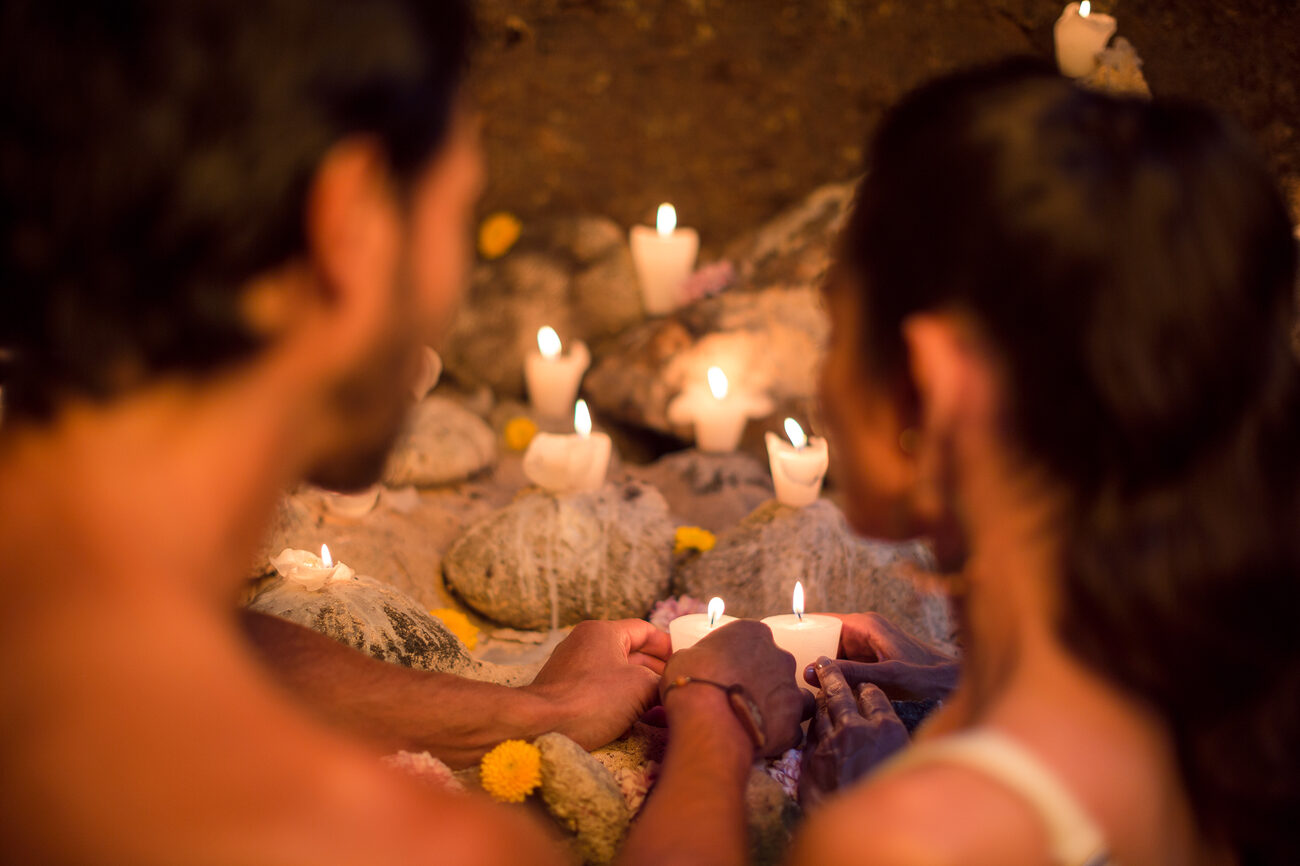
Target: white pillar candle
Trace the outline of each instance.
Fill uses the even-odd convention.
[[[1054,30],[1055,48],[1058,67],[1064,75],[1074,78],[1083,77],[1094,71],[1097,65],[1097,56],[1104,48],[1117,29],[1117,21],[1112,16],[1091,12],[1089,0],[1069,3],[1056,23]]]
[[[320,556],[309,551],[287,548],[270,560],[272,566],[288,581],[310,591],[318,591],[331,581],[352,579],[355,575],[352,569],[341,562],[334,563],[327,546],[322,544]]]
[[[584,492],[598,489],[604,484],[612,448],[610,437],[606,433],[593,432],[590,414],[585,400],[578,400],[575,407],[575,434],[554,434],[539,432],[533,438],[523,458],[523,472],[533,483],[553,492],[562,493]]]
[[[771,401],[765,396],[731,388],[724,372],[719,367],[710,367],[707,372],[708,389],[704,390],[697,385],[689,386],[668,405],[668,417],[674,424],[694,426],[696,446],[701,452],[724,453],[736,451],[749,418],[763,416],[772,410]]]
[[[795,677],[798,684],[809,692],[817,690],[805,681],[803,675],[805,668],[823,656],[833,659],[837,657],[842,622],[838,618],[804,613],[804,595],[801,582],[796,582],[793,599],[793,614],[766,617],[761,621],[772,630],[774,640],[778,647],[791,653],[795,659]]]
[[[531,404],[539,415],[550,418],[564,418],[572,411],[581,380],[592,361],[588,348],[581,340],[574,341],[565,353],[558,334],[549,325],[538,330],[537,340],[539,351],[525,357],[525,378]]]
[[[736,617],[724,615],[724,604],[721,598],[715,597],[709,602],[707,614],[689,614],[678,617],[669,622],[669,627],[672,652],[685,649],[697,643],[713,630],[727,623],[735,621]]]
[[[776,499],[783,504],[793,507],[801,507],[811,504],[818,499],[828,464],[828,448],[826,440],[820,437],[808,438],[794,418],[786,418],[784,424],[789,441],[783,439],[773,432],[766,432],[765,438],[775,490]]]
[[[682,303],[682,287],[694,269],[699,247],[699,235],[693,228],[677,228],[675,210],[671,204],[664,203],[658,208],[656,229],[640,225],[632,227],[629,236],[634,265],[642,291],[644,309],[648,315],[658,315],[670,312]]]

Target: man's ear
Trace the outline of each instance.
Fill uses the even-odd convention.
[[[315,297],[311,300],[332,319],[335,340],[345,337],[349,327],[363,329],[372,325],[391,295],[401,243],[401,225],[382,149],[374,139],[356,136],[337,143],[324,156],[313,179],[307,199],[305,216],[306,251]]]

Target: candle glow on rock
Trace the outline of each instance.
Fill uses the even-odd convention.
[[[659,206],[657,213],[656,224],[657,233],[662,237],[670,237],[676,229],[677,221],[677,216],[674,206],[668,203],[664,203]]]
[[[574,427],[575,431],[579,436],[584,438],[589,437],[592,431],[592,421],[589,409],[585,401],[581,399],[576,402],[574,417]]]
[[[714,366],[707,369],[707,376],[709,388],[714,398],[720,400],[724,399],[727,395],[729,386],[727,378],[724,372],[718,367]]]
[[[787,436],[797,450],[802,450],[807,446],[808,440],[802,428],[795,419],[787,417],[784,421],[784,428]]]
[[[723,616],[725,608],[723,600],[719,597],[713,597],[708,604],[708,625],[710,630],[716,626]]]
[[[562,343],[556,331],[551,326],[544,326],[538,330],[537,341],[540,353],[545,358],[550,359],[559,356],[562,350]]]
[[[1080,4],[1079,13],[1081,17],[1085,18],[1090,15],[1090,0],[1081,0]]]

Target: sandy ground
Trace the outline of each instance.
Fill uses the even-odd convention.
[[[607,215],[624,224],[648,220],[663,199],[676,203],[684,223],[700,228],[706,249],[714,249],[824,182],[855,176],[867,136],[887,106],[910,87],[936,73],[1010,54],[1052,55],[1052,26],[1064,3],[1058,0],[478,0],[482,34],[474,71],[474,91],[485,112],[491,179],[482,211],[509,210],[530,221],[548,214],[583,211]],[[1300,223],[1300,3],[1295,0],[1097,0],[1093,7],[1117,15],[1120,34],[1137,46],[1154,93],[1201,99],[1234,115],[1252,131],[1285,185]]]

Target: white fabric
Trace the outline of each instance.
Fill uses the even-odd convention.
[[[951,763],[972,769],[996,781],[1016,794],[1037,813],[1047,833],[1053,862],[1061,866],[1116,866],[1109,856],[1102,831],[1050,769],[1011,738],[990,730],[974,730],[923,743],[904,750],[877,770],[876,778],[924,764]]]

